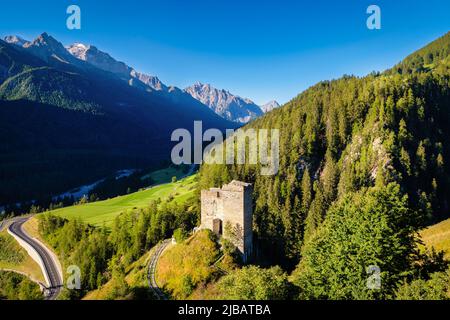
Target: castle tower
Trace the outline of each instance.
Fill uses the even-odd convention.
[[[253,251],[253,239],[252,216],[253,212],[252,201],[252,195],[253,189],[251,184],[238,181],[233,181],[221,188],[212,188],[208,190],[202,190],[201,195],[201,228],[208,229],[230,241],[237,247],[241,254],[245,263],[252,257]]]

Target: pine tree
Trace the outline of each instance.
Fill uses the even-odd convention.
[[[424,171],[425,171],[427,167],[426,155],[426,151],[423,140],[422,142],[421,140],[420,142],[416,152],[416,159],[417,165],[419,170]]]
[[[338,168],[331,154],[331,152],[327,152],[326,158],[326,162],[323,173],[322,180],[323,187],[324,197],[327,203],[330,204],[335,200],[337,193],[337,187],[339,176]]]
[[[323,220],[326,208],[326,202],[323,191],[323,187],[317,180],[314,184],[315,197],[311,204],[305,223],[304,240],[305,243],[313,236],[317,229],[319,227]]]
[[[399,126],[398,139],[401,146],[403,146],[411,139],[411,135],[409,134],[405,120],[402,118],[400,121]]]
[[[312,200],[312,193],[311,180],[309,172],[309,169],[306,168],[303,175],[301,185],[301,191],[302,199],[301,208],[304,214],[305,217],[307,215],[306,214],[309,210]]]
[[[401,281],[406,279],[411,269],[418,251],[417,247],[418,241],[415,236],[418,227],[416,222],[418,218],[416,214],[409,209],[407,197],[402,195],[399,184],[390,184],[382,188],[374,188],[346,196],[329,210],[324,222],[310,242],[306,242],[302,255],[302,260],[292,277],[295,283],[299,286],[302,299],[384,299],[390,297],[395,291]],[[367,286],[368,273],[367,268],[372,265],[376,265],[382,271],[381,276],[382,286],[376,290],[370,290]]]
[[[411,176],[412,172],[411,167],[411,162],[410,157],[407,151],[402,147],[401,149],[400,156],[400,161],[404,170],[407,174],[409,176]]]

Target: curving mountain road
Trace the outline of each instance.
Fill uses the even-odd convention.
[[[54,260],[48,249],[28,235],[22,228],[23,224],[30,218],[24,218],[18,219],[12,222],[9,227],[8,230],[16,236],[31,246],[37,253],[42,260],[44,268],[42,271],[44,272],[48,281],[49,288],[46,288],[46,300],[53,300],[57,297],[61,290],[62,286],[62,280],[59,273],[57,265],[57,261]]]
[[[157,263],[162,253],[167,247],[170,243],[172,239],[169,239],[164,241],[156,247],[155,251],[150,259],[150,261],[148,271],[148,276],[149,286],[150,288],[153,292],[158,300],[167,300],[167,298],[160,288],[159,287],[156,282],[156,278],[155,276]]]
[[[24,216],[9,218],[10,219],[5,219],[0,221],[0,231],[3,231],[3,229],[7,228],[11,223],[16,222],[22,219],[32,217],[29,215],[22,215]]]

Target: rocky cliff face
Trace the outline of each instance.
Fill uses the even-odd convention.
[[[277,101],[273,100],[261,106],[262,111],[265,113],[269,112],[275,109],[280,107],[280,105]]]
[[[70,45],[67,49],[73,56],[79,59],[87,62],[95,66],[100,69],[113,73],[123,78],[129,78],[132,69],[124,63],[116,60],[106,53],[100,50],[94,46],[81,44],[82,43],[77,43]]]
[[[228,120],[241,123],[246,123],[264,114],[260,107],[250,100],[231,94],[229,91],[217,89],[208,84],[203,84],[199,82],[185,89],[185,92],[189,93],[194,98],[206,105],[219,115]]]
[[[67,49],[74,57],[87,62],[101,69],[115,74],[127,81],[132,85],[138,83],[142,83],[152,89],[159,91],[167,91],[167,86],[162,83],[157,77],[138,72],[123,62],[118,61],[112,57],[107,53],[100,50],[94,46],[79,43],[75,43],[67,47]]]

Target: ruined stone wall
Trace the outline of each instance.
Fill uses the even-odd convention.
[[[244,243],[245,232],[244,225],[244,221],[243,208],[244,204],[243,199],[243,195],[241,192],[231,191],[224,191],[224,237],[229,240],[243,253],[245,252]]]
[[[252,213],[253,213],[252,202],[252,185],[236,181],[232,182],[221,189],[214,188],[209,190],[203,190],[201,193],[201,227],[207,229],[214,230],[214,220],[219,218],[222,222],[223,237],[231,241],[239,250],[243,256],[244,263],[252,256],[253,242]]]
[[[221,196],[221,189],[211,189],[209,190],[201,190],[201,228],[213,230],[213,220],[217,218],[221,219],[223,222],[223,200]]]

